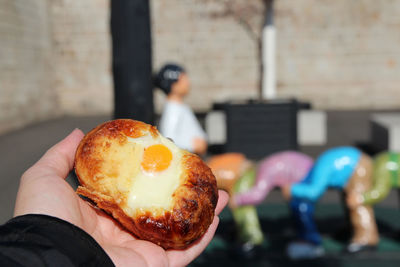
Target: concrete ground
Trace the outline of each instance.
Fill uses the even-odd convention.
[[[15,200],[20,178],[24,171],[37,161],[47,149],[67,135],[77,127],[86,132],[90,130],[100,123],[110,118],[103,116],[93,116],[91,117],[65,117],[54,120],[47,121],[28,126],[22,129],[7,133],[7,134],[0,136],[0,149],[3,153],[0,159],[0,169],[2,173],[0,180],[0,223],[2,224],[12,217]]]
[[[104,116],[90,116],[88,117],[64,117],[57,119],[38,123],[0,136],[0,149],[3,155],[0,159],[0,169],[2,173],[0,180],[0,223],[3,223],[12,217],[16,194],[20,177],[26,169],[39,159],[40,156],[51,146],[56,143],[71,132],[75,128],[79,128],[86,132],[102,122],[110,119],[110,117]],[[368,142],[370,136],[369,131],[369,117],[371,112],[365,111],[332,111],[327,113],[328,122],[328,142],[325,146],[311,147],[301,147],[300,150],[312,156],[317,155],[329,147],[343,145],[351,145]],[[392,192],[387,199],[378,205],[390,206],[400,208],[397,192]],[[332,190],[323,197],[322,202],[336,202],[340,201],[340,196],[338,192]],[[279,192],[275,189],[268,198],[266,202],[281,203],[283,200]]]

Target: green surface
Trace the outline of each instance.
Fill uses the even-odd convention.
[[[366,252],[359,254],[347,254],[343,252],[347,244],[350,235],[344,209],[339,205],[332,204],[316,205],[316,221],[323,238],[323,245],[327,254],[321,259],[310,261],[290,261],[285,254],[285,250],[288,243],[295,238],[295,234],[287,205],[283,204],[264,204],[257,207],[262,228],[266,238],[261,246],[252,257],[246,259],[235,250],[235,231],[231,212],[226,208],[220,215],[221,221],[215,237],[202,255],[189,266],[245,266],[364,266],[400,266],[400,210],[380,207],[374,208],[380,233],[380,241],[376,251]]]

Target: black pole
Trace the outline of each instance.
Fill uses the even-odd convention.
[[[114,118],[129,118],[143,121],[149,123],[153,123],[154,109],[153,110],[152,71],[151,42],[150,13],[149,0],[115,0],[111,2],[111,24],[112,46],[112,68],[114,84]]]

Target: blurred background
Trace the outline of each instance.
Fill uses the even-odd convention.
[[[62,0],[0,0],[0,147],[2,154],[0,158],[0,220],[2,224],[11,217],[19,179],[22,173],[42,155],[48,148],[77,127],[87,131],[103,121],[116,117],[129,117],[157,124],[166,97],[151,85],[151,75],[168,61],[177,62],[185,66],[191,80],[191,91],[185,102],[191,106],[209,135],[210,153],[227,150],[226,144],[234,146],[229,130],[233,127],[229,108],[237,103],[262,105],[261,110],[269,105],[285,103],[295,108],[278,112],[292,112],[296,115],[276,126],[279,135],[290,130],[288,137],[278,149],[297,149],[314,157],[329,147],[344,145],[355,145],[372,155],[383,150],[400,150],[400,1],[378,0],[337,1],[319,0],[202,0],[144,0],[130,1],[88,0],[84,1]],[[335,264],[383,262],[390,264],[400,263],[400,239],[389,236],[385,247],[364,259],[340,255],[341,242],[332,241],[330,258]],[[377,206],[386,230],[392,234],[400,229],[400,201],[397,192],[393,190],[387,199]],[[278,205],[282,213],[265,213],[267,225],[263,229],[273,237],[275,227],[281,222],[289,224],[281,195],[274,191],[264,205]],[[336,219],[340,221],[339,194],[330,191],[320,202],[335,206],[338,211]],[[221,253],[213,258],[225,262],[223,238],[213,247]],[[209,265],[211,249],[193,265]],[[270,259],[277,259],[276,264],[284,263],[277,249],[268,254]],[[256,260],[260,266],[265,266],[268,259]],[[225,224],[231,220],[227,212]]]

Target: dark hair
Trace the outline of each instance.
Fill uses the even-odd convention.
[[[168,95],[170,93],[172,85],[179,79],[180,74],[185,72],[184,68],[176,64],[169,63],[169,64],[164,65],[155,76],[154,79],[154,85],[159,88],[166,94]]]

